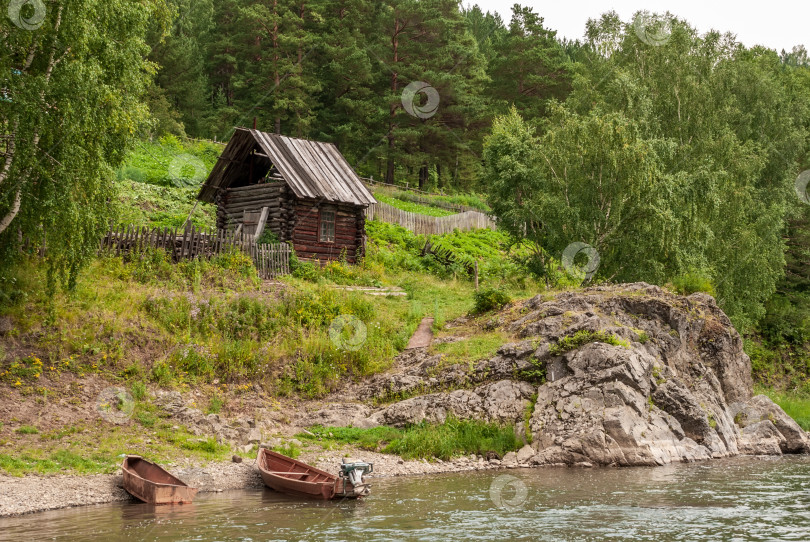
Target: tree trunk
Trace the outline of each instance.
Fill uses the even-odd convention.
[[[385,182],[392,184],[394,183],[394,171],[395,167],[394,160],[395,139],[394,132],[396,128],[395,118],[398,107],[398,101],[393,101],[389,106],[389,128],[387,136],[388,144],[387,168],[386,173]],[[398,62],[399,35],[405,27],[401,27],[399,19],[395,17],[395,24],[394,33],[392,37],[393,57],[393,65],[391,81],[392,96],[396,96],[398,89],[398,72],[395,70]]]
[[[21,204],[22,188],[18,188],[15,198],[14,203],[10,211],[0,221],[0,235],[6,230],[18,213],[20,209]]]
[[[427,184],[429,178],[429,174],[428,165],[424,164],[419,167],[419,178],[418,185],[420,190],[424,190],[424,189]]]

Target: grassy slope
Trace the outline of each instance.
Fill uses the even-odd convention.
[[[196,201],[197,187],[182,187],[178,188],[161,186],[120,179],[117,183],[119,193],[118,210],[118,224],[138,226],[178,228],[182,228],[191,211],[191,220],[196,228],[214,228],[216,223],[216,208],[212,205]]]
[[[478,194],[450,194],[446,195],[434,194],[424,194],[388,186],[380,185],[374,187],[374,193],[375,197],[381,195],[398,200],[401,202],[408,202],[421,205],[430,208],[438,208],[451,209],[450,212],[458,212],[447,206],[456,205],[462,205],[486,212],[491,211],[485,201],[485,196]]]
[[[452,215],[454,212],[449,210],[408,201],[389,196],[385,193],[375,192],[374,195],[377,200],[402,210],[423,215],[439,217]]]
[[[142,391],[157,386],[199,392],[198,409],[232,415],[254,383],[274,396],[294,400],[320,397],[337,388],[345,378],[356,379],[387,369],[425,314],[436,317],[436,326],[469,312],[474,305],[472,281],[465,270],[420,254],[426,240],[393,225],[370,222],[368,256],[361,266],[349,266],[336,262],[321,268],[301,263],[294,274],[271,286],[260,282],[248,259],[237,253],[219,256],[211,261],[171,264],[161,252],[149,252],[132,259],[100,257],[81,273],[75,291],[48,294],[41,262],[34,257],[19,267],[9,297],[13,302],[0,308],[0,316],[12,319],[13,331],[0,339],[0,399],[46,406],[68,403],[82,406],[81,386],[90,379],[130,389],[137,399],[132,424],[118,427],[103,422],[36,420],[28,433],[18,431],[21,421],[13,417],[0,426],[0,471],[18,474],[29,472],[109,472],[120,454],[137,448],[157,460],[168,461],[181,457],[223,459],[231,449],[172,427]],[[501,233],[485,231],[446,237],[457,252],[486,260],[481,269],[482,286],[501,288],[515,297],[529,296],[540,289],[510,257],[508,242]],[[121,181],[121,220],[145,225],[172,226],[183,222],[192,202],[195,189]],[[447,442],[456,442],[456,452],[469,452],[470,428],[426,428],[407,437],[403,453],[431,455],[427,441],[445,442],[437,453],[448,454]],[[367,339],[359,351],[343,351],[329,336],[329,326],[338,315],[356,315],[366,325]],[[338,289],[340,285],[400,286],[408,297],[371,297]],[[194,221],[203,227],[212,220],[211,208],[198,206]],[[453,359],[464,355],[458,344],[446,353]],[[482,426],[476,432],[496,431]]]

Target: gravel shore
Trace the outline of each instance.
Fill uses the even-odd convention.
[[[0,475],[0,517],[13,516],[63,508],[132,500],[128,493],[122,488],[122,475],[75,475],[9,477]],[[503,468],[500,460],[488,461],[479,457],[472,458],[465,457],[446,462],[439,460],[432,462],[423,460],[405,461],[396,456],[344,448],[340,450],[304,453],[299,459],[328,472],[337,472],[343,457],[347,455],[355,459],[374,463],[374,472],[369,478],[388,476],[415,475]],[[184,467],[167,465],[167,469],[190,485],[200,488],[200,492],[215,492],[234,489],[262,489],[263,484],[254,460],[247,458],[241,463],[226,462]]]

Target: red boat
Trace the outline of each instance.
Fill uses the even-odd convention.
[[[370,485],[363,482],[363,474],[373,471],[373,464],[361,462],[344,462],[341,466],[340,475],[334,475],[310,466],[304,463],[261,447],[258,454],[258,464],[264,484],[279,492],[296,496],[320,499],[349,498],[359,498],[368,495],[370,491]]]
[[[159,466],[136,455],[129,455],[124,458],[122,465],[124,489],[138,499],[150,504],[170,504],[191,503],[198,490],[189,486]]]

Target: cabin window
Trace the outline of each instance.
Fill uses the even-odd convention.
[[[320,210],[320,234],[319,238],[321,242],[335,242],[335,218],[336,214],[334,210]]]

